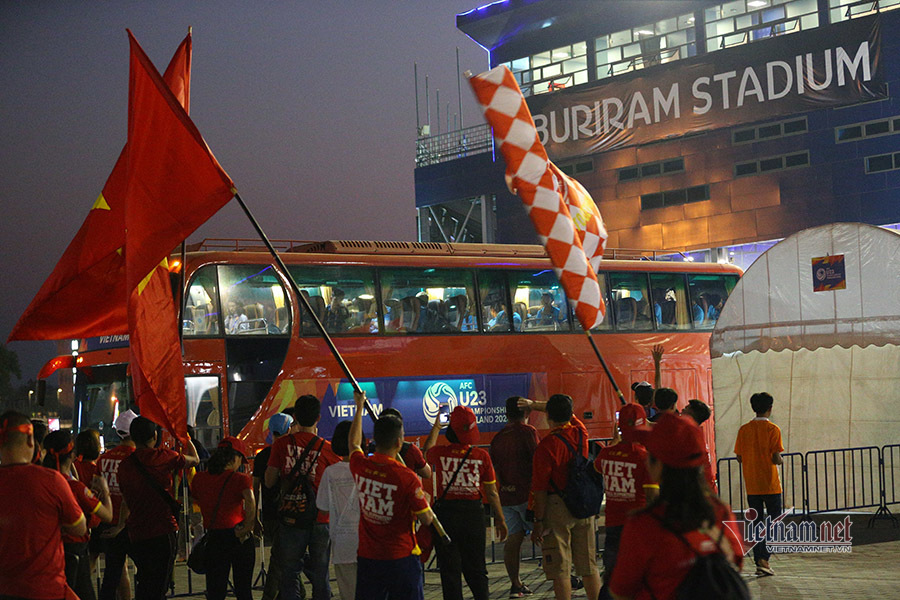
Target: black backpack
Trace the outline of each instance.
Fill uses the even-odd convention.
[[[665,528],[680,539],[695,555],[695,562],[676,590],[675,599],[680,600],[750,600],[751,596],[746,583],[738,572],[728,560],[724,553],[718,548],[724,535],[724,529],[720,534],[716,552],[705,555],[698,554],[688,541],[679,533],[671,529]],[[656,519],[665,527],[664,523],[659,517],[652,515]]]
[[[318,512],[316,504],[316,491],[309,475],[310,468],[301,474],[300,470],[318,437],[313,437],[295,463],[289,475],[281,480],[278,508],[279,521],[285,526],[303,528],[309,528],[315,523]],[[324,445],[324,439],[322,439],[311,464],[315,464]]]
[[[583,441],[583,433],[579,430],[578,448],[575,447],[559,433],[555,434],[566,446],[572,454],[567,470],[567,482],[564,490],[560,490],[553,482],[551,477],[550,483],[556,493],[561,496],[566,506],[575,519],[587,518],[599,514],[603,500],[604,490],[602,476],[596,471],[590,458],[583,456],[579,450]]]

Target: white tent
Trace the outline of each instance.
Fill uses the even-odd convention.
[[[775,397],[772,420],[781,427],[787,453],[897,443],[900,436],[900,234],[870,225],[838,223],[802,231],[773,246],[750,266],[729,297],[710,340],[715,407],[716,448],[720,457],[732,456],[738,428],[754,417],[748,400],[754,392],[767,391]],[[842,257],[845,288],[815,292],[816,287],[840,287],[840,257]]]

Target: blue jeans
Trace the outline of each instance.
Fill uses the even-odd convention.
[[[330,552],[330,542],[327,524],[315,523],[312,528],[299,528],[281,525],[277,531],[278,543],[274,546],[279,549],[279,555],[272,560],[277,561],[281,569],[281,600],[300,600],[300,573],[305,570],[312,584],[312,600],[330,600],[331,596],[328,571]],[[304,565],[303,558],[307,550],[309,554],[309,564]]]
[[[782,499],[781,494],[753,495],[748,494],[747,498],[749,507],[755,509],[758,518],[752,523],[764,522],[766,515],[774,520],[782,514]],[[764,540],[753,546],[753,551],[754,561],[764,560],[768,561],[771,555]]]

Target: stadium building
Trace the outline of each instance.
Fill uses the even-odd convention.
[[[491,66],[507,65],[519,81],[551,159],[584,184],[594,197],[609,229],[609,247],[660,250],[674,259],[731,261],[744,268],[772,243],[804,228],[845,220],[897,228],[900,210],[900,9],[900,0],[739,0],[728,2],[673,0],[507,0],[485,5],[456,16],[457,27],[488,52]],[[533,228],[518,200],[505,188],[503,160],[495,155],[487,124],[418,139],[415,178],[420,241],[535,243]]]

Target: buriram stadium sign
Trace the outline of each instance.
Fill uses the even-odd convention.
[[[529,97],[527,101],[541,140],[553,161],[710,130],[818,109],[888,97],[882,67],[880,18],[872,16],[731,48],[668,64],[655,66],[590,86]]]

